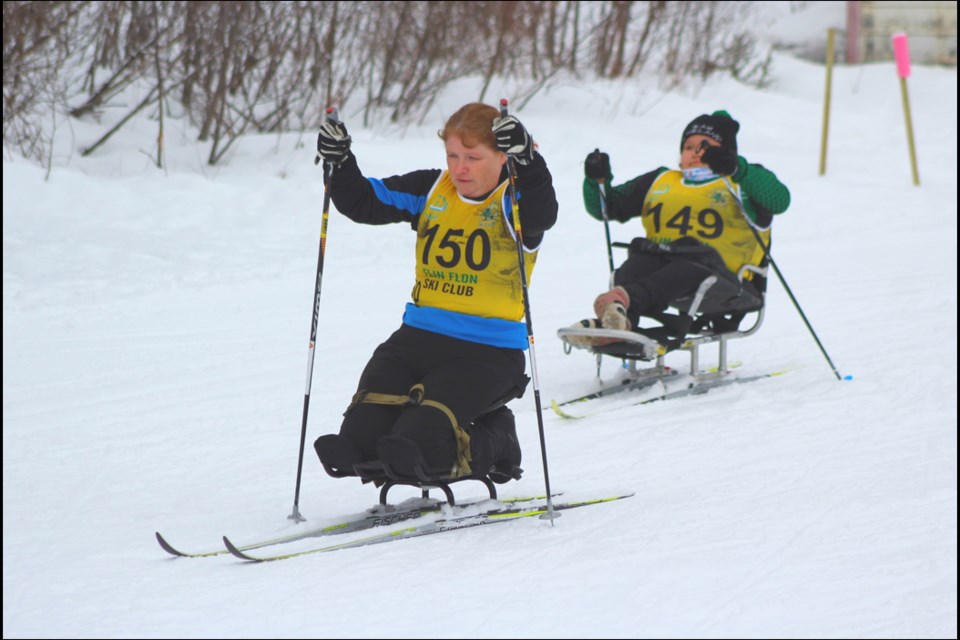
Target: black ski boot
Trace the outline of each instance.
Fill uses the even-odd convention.
[[[330,434],[319,437],[315,442],[314,447],[316,452],[327,473],[336,478],[358,475],[354,470],[354,465],[363,462],[362,455],[357,445],[349,439],[339,434]]]
[[[514,415],[508,407],[503,406],[476,419],[469,429],[471,440],[472,467],[475,473],[488,475],[493,482],[500,484],[521,478],[523,471],[521,467],[522,453],[517,436]]]

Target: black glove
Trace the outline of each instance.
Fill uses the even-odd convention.
[[[522,165],[528,165],[534,158],[533,140],[518,119],[513,116],[509,116],[493,119],[493,131],[496,137],[497,148],[502,152],[513,158]]]
[[[738,159],[736,154],[720,146],[709,146],[703,153],[701,157],[702,162],[708,166],[716,175],[733,175],[736,171],[738,167]]]
[[[610,174],[611,170],[608,153],[599,152],[599,148],[594,150],[596,151],[589,153],[584,162],[584,168],[586,176],[595,180],[606,180]]]
[[[344,161],[350,149],[351,139],[344,124],[337,121],[327,120],[320,128],[317,144],[317,157],[337,168]]]

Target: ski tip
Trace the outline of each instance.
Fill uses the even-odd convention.
[[[565,411],[556,400],[551,400],[551,407],[555,413],[559,416],[563,418],[572,419],[578,419],[582,417],[571,414]]]
[[[163,537],[159,532],[155,532],[156,539],[163,550],[175,557],[183,557],[187,555],[179,551],[170,545]]]
[[[251,561],[259,561],[259,559],[254,557],[249,556],[245,554],[240,550],[229,540],[227,536],[223,536],[223,542],[228,552],[232,555],[241,559]]]

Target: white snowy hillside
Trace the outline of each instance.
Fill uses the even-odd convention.
[[[221,550],[223,534],[240,544],[334,523],[377,503],[379,491],[356,480],[327,477],[312,451],[313,439],[336,430],[369,355],[399,324],[413,279],[415,236],[406,225],[363,227],[330,212],[300,506],[307,523],[291,522],[323,197],[321,170],[313,165],[315,133],[244,138],[225,167],[209,168],[193,133],[168,133],[168,169],[158,171],[150,161],[156,122],[133,123],[87,160],[69,152],[103,131],[74,121],[50,173],[5,151],[3,169],[3,637],[92,638],[580,638],[691,637],[956,638],[957,626],[957,69],[915,67],[908,83],[921,185],[913,186],[898,78],[893,63],[835,69],[826,176],[818,176],[824,67],[776,55],[771,88],[761,91],[721,78],[691,90],[664,92],[649,83],[572,82],[539,93],[518,115],[535,137],[555,177],[560,221],[546,237],[530,287],[550,486],[564,500],[634,493],[627,499],[565,512],[554,524],[534,518],[258,565],[230,557],[172,558],[157,545],[155,530],[186,551]],[[723,108],[740,121],[739,151],[774,171],[791,189],[793,204],[774,224],[773,258],[845,381],[838,381],[779,281],[771,276],[766,321],[756,335],[729,345],[738,375],[785,374],[684,399],[615,408],[580,420],[562,420],[548,405],[596,389],[595,359],[581,350],[565,356],[555,331],[588,315],[608,276],[603,225],[585,214],[581,197],[582,159],[597,146],[610,154],[616,184],[678,159],[681,129],[695,116]],[[467,82],[443,96],[421,128],[366,130],[348,104],[341,110],[362,169],[374,178],[444,164],[438,130],[444,118],[479,92]],[[533,387],[513,407],[524,452],[524,478],[499,488],[503,497],[543,494],[544,478]],[[614,241],[642,234],[638,224],[613,226]],[[460,483],[457,498],[483,498],[481,484]],[[609,359],[600,373],[606,383],[623,375]],[[395,488],[392,502],[419,495],[411,488]],[[686,354],[671,354],[668,364],[685,372]],[[298,542],[301,549],[354,534]],[[512,96],[501,86],[488,99]]]

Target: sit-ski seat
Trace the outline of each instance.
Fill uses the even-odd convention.
[[[387,496],[391,488],[398,485],[413,486],[421,489],[423,498],[428,498],[430,489],[438,489],[442,491],[447,502],[452,505],[457,504],[450,485],[457,482],[472,480],[481,482],[487,489],[490,499],[497,499],[496,484],[503,484],[511,480],[519,480],[524,470],[516,466],[510,469],[494,468],[485,473],[475,473],[455,478],[450,477],[448,473],[432,473],[427,470],[421,456],[413,466],[411,474],[403,474],[391,463],[380,460],[358,463],[349,470],[334,467],[320,460],[327,474],[334,478],[359,477],[363,483],[372,483],[381,489],[379,499],[381,504],[388,505]],[[397,445],[403,447],[402,438],[397,438]]]
[[[620,358],[628,364],[631,377],[663,377],[667,370],[664,364],[664,356],[671,351],[684,350],[691,353],[690,375],[698,382],[725,376],[729,373],[726,348],[728,341],[753,335],[762,325],[767,278],[767,264],[765,260],[761,266],[745,265],[736,275],[726,270],[711,271],[695,292],[669,303],[676,312],[662,312],[645,316],[660,324],[650,327],[638,327],[630,331],[583,327],[568,327],[557,330],[567,354],[574,348],[586,349],[597,355],[598,377],[602,355]],[[699,346],[715,342],[719,344],[718,365],[712,372],[701,371],[699,360]],[[657,361],[653,368],[637,370],[636,361]],[[748,315],[753,317],[752,324],[741,328]],[[746,273],[753,273],[749,280]]]
[[[377,443],[382,455],[380,460],[362,462],[340,467],[330,464],[321,456],[320,461],[328,475],[336,478],[359,477],[363,483],[372,483],[381,488],[380,503],[386,506],[388,493],[392,487],[399,485],[413,486],[421,489],[423,498],[428,498],[430,489],[438,489],[443,492],[447,502],[452,505],[456,504],[450,485],[457,482],[472,480],[481,482],[487,489],[490,499],[498,498],[495,484],[504,484],[512,480],[520,480],[523,470],[519,465],[497,460],[483,472],[478,470],[459,477],[452,477],[450,470],[429,469],[425,463],[421,450],[415,443],[403,437],[386,436]],[[505,406],[508,401],[521,396],[529,379],[524,375],[525,380],[521,386],[512,390],[486,410],[474,421],[474,425],[485,419],[486,423],[492,427],[492,421],[501,420],[508,417],[512,425],[513,415]]]
[[[451,506],[456,504],[455,498],[450,485],[457,482],[472,480],[481,482],[487,489],[490,499],[497,499],[497,491],[493,480],[489,474],[473,474],[456,478],[450,478],[448,474],[429,474],[421,463],[414,466],[414,476],[402,475],[390,464],[380,460],[358,464],[354,466],[355,475],[359,476],[364,482],[372,482],[381,489],[379,498],[380,504],[388,504],[387,497],[390,490],[397,485],[417,487],[421,489],[421,494],[424,499],[428,498],[430,489],[438,489],[443,492],[446,500]]]

